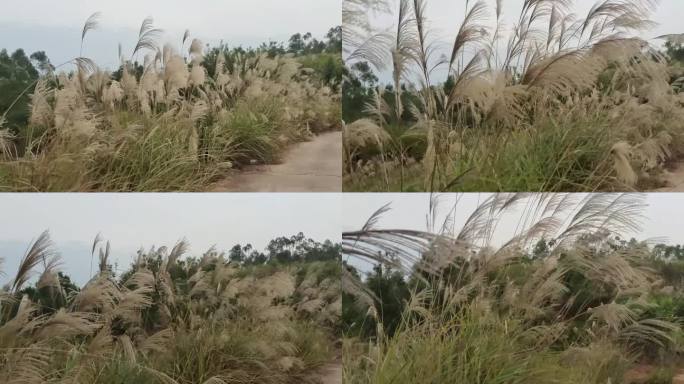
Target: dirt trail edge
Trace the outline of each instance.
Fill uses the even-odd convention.
[[[651,377],[657,369],[657,367],[650,365],[645,364],[641,364],[634,367],[628,371],[625,375],[623,383],[628,384],[641,384],[645,383],[650,382]],[[681,369],[677,369],[673,376],[671,384],[684,384],[684,368],[679,368]]]
[[[665,172],[665,180],[668,186],[654,190],[654,192],[684,192],[684,162],[678,162],[673,168]]]
[[[319,369],[316,372],[312,377],[312,379],[322,384],[342,384],[343,378],[343,368],[341,359],[339,359],[323,366]]]
[[[252,166],[213,185],[209,190],[213,192],[341,192],[342,174],[342,133],[337,131],[320,134],[314,137],[312,141],[295,144],[285,153],[280,164]]]

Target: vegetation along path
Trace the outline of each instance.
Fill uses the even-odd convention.
[[[296,144],[284,156],[281,163],[273,165],[263,165],[251,166],[241,172],[214,185],[211,191],[220,192],[230,191],[239,192],[330,192],[341,191],[342,173],[342,136],[340,130],[317,135],[312,141]]]

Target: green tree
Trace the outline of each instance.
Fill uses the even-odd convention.
[[[244,261],[245,257],[245,255],[242,246],[239,244],[237,244],[233,246],[229,252],[229,259],[230,261],[235,263],[240,264]]]
[[[671,41],[667,41],[665,44],[666,52],[672,61],[675,61],[684,64],[684,46],[680,43]]]
[[[10,55],[4,48],[0,52],[0,116],[5,115],[6,121],[6,126],[16,133],[20,133],[27,124],[29,117],[29,109],[30,95],[33,91],[34,84],[40,75],[39,70],[34,67],[31,58],[35,58],[39,66],[48,68],[49,62],[44,52],[36,52],[29,58],[22,49],[18,49]]]

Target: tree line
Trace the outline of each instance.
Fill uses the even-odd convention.
[[[231,70],[238,56],[252,57],[266,53],[269,57],[290,54],[300,58],[303,65],[314,70],[320,79],[327,83],[341,83],[343,70],[341,60],[342,38],[342,29],[340,25],[330,29],[323,39],[316,39],[310,32],[293,34],[286,43],[271,41],[255,47],[229,46],[222,42],[216,47],[207,46],[206,60],[202,63],[210,77],[214,75],[217,55],[224,55],[226,66]],[[0,52],[0,116],[4,116],[4,123],[0,124],[1,128],[8,128],[17,134],[28,122],[30,96],[36,81],[39,77],[52,71],[54,67],[49,58],[44,51],[38,51],[29,55],[22,49],[17,49],[11,54],[3,48]],[[133,65],[138,78],[143,74],[143,65],[135,61]],[[123,68],[119,67],[113,74],[112,78],[116,80],[120,79]]]

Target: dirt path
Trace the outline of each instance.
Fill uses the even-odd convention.
[[[210,190],[215,192],[341,192],[342,174],[342,136],[340,131],[321,133],[311,141],[298,144],[289,149],[282,159],[281,164],[251,166],[239,173],[215,184]]]
[[[655,367],[650,365],[642,364],[634,367],[627,372],[624,378],[625,384],[639,384],[647,382],[655,372],[658,369]],[[679,369],[674,375],[672,380],[672,384],[684,384],[684,369]]]
[[[684,370],[680,370],[673,378],[673,380],[672,384],[684,384]]]
[[[342,384],[342,374],[343,376],[342,362],[340,359],[335,361],[327,364],[322,367],[316,372],[312,378],[322,384]]]
[[[678,162],[674,167],[670,169],[665,171],[664,176],[667,186],[654,190],[654,192],[684,192],[684,162]]]

